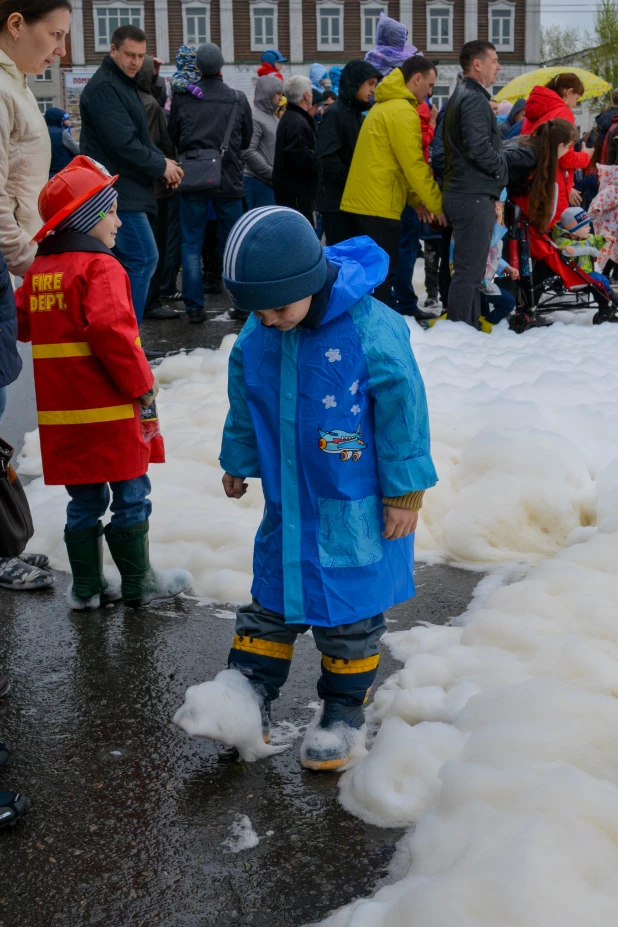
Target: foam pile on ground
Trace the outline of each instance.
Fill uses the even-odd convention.
[[[412,322],[411,339],[426,384],[431,416],[433,452],[441,483],[427,495],[417,538],[417,555],[427,559],[453,559],[466,562],[537,561],[561,549],[573,531],[596,522],[597,476],[614,456],[618,421],[618,326],[567,325],[562,323],[517,337],[504,323],[486,337],[462,324],[441,322],[428,332]],[[217,351],[203,349],[165,359],[156,371],[163,387],[157,403],[166,443],[167,465],[151,467],[154,509],[150,527],[153,564],[160,567],[184,567],[193,574],[196,594],[211,601],[238,603],[249,600],[253,538],[262,515],[263,501],[258,481],[251,480],[248,494],[240,501],[227,500],[222,491],[218,461],[221,433],[227,409],[227,360],[235,336],[229,335]],[[37,532],[29,547],[51,555],[54,567],[69,568],[62,541],[66,495],[63,487],[45,487],[39,478],[28,489]],[[37,434],[28,435],[19,470],[34,476],[41,473]]]
[[[613,927],[618,921],[618,745],[615,735],[618,718],[618,469],[617,460],[598,478],[600,526],[588,529],[552,559],[540,562],[524,578],[495,590],[466,615],[464,627],[420,627],[386,636],[394,654],[406,664],[378,690],[370,715],[382,723],[370,753],[340,779],[343,807],[369,822],[385,826],[416,825],[402,840],[402,848],[409,856],[409,872],[402,880],[331,915],[323,927],[453,927]]]
[[[259,844],[260,838],[255,831],[250,819],[247,815],[237,814],[231,826],[231,834],[221,844],[234,853],[238,853],[247,849],[251,849]]]

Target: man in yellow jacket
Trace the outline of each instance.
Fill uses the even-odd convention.
[[[442,196],[423,155],[421,126],[417,108],[431,93],[437,77],[435,65],[424,56],[413,56],[391,72],[378,86],[375,93],[376,102],[364,121],[355,150],[340,209],[353,215],[359,235],[366,234],[388,253],[390,260],[388,277],[373,294],[384,303],[390,304],[392,283],[397,267],[399,254],[400,218],[406,204],[414,206],[423,220],[433,213],[442,225],[447,225],[442,210]]]

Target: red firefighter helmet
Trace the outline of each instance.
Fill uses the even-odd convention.
[[[38,206],[40,216],[45,224],[33,239],[34,242],[39,242],[88,199],[107,186],[114,184],[119,175],[113,176],[100,164],[87,156],[79,155],[74,158],[67,167],[58,172],[44,187],[39,195]]]

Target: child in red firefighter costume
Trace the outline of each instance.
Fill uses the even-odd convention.
[[[148,520],[151,510],[148,465],[164,461],[164,448],[160,433],[147,442],[142,426],[140,409],[151,405],[159,389],[142,349],[127,274],[112,251],[117,228],[115,179],[93,160],[80,155],[46,184],[39,198],[39,212],[45,224],[34,240],[40,243],[37,256],[16,295],[20,341],[32,341],[36,395],[45,483],[65,485],[69,494],[65,540],[73,577],[68,597],[72,609],[96,608],[105,601],[123,598],[128,605],[137,606],[183,592],[191,583],[191,575],[183,570],[156,571],[149,565]],[[113,588],[103,575],[103,534],[123,580],[121,589]],[[111,523],[104,528],[101,521],[112,497]]]

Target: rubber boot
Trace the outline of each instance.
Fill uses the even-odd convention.
[[[363,706],[376,677],[379,660],[379,654],[357,660],[340,659],[322,655],[322,674],[318,683],[318,694],[323,701],[321,716],[312,723],[307,731],[301,747],[301,763],[306,768],[318,771],[339,771],[344,769],[351,761],[364,753],[366,730]]]
[[[67,595],[69,607],[74,610],[96,609],[107,602],[120,600],[121,594],[119,586],[108,582],[103,573],[103,524],[99,521],[96,526],[72,532],[65,526],[64,537],[72,573],[72,579]]]
[[[138,608],[158,599],[172,598],[190,588],[192,581],[191,573],[181,569],[156,570],[150,565],[148,532],[150,524],[146,521],[121,529],[114,529],[111,524],[105,527],[105,535],[111,555],[121,575],[122,583],[122,598],[129,607]]]
[[[256,637],[236,635],[228,659],[228,668],[240,671],[249,681],[259,697],[262,717],[262,731],[265,743],[270,743],[270,720],[271,704],[279,695],[279,690],[287,680],[294,650],[293,645],[280,643]]]
[[[490,334],[493,328],[493,324],[487,320],[482,314],[479,318],[479,328],[481,332]]]

